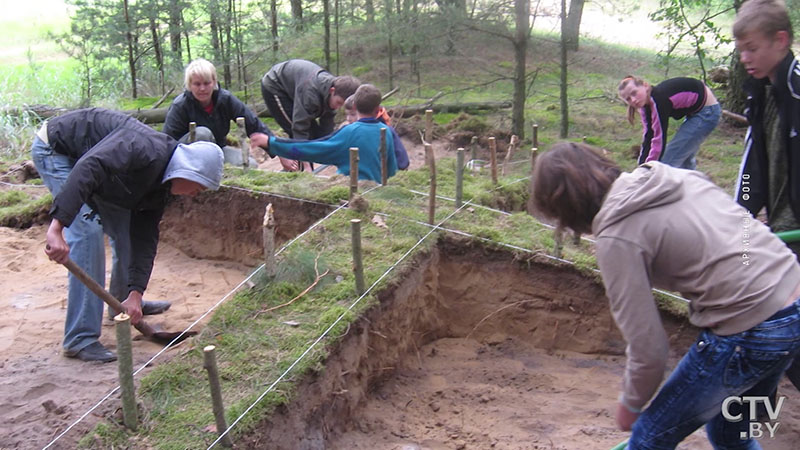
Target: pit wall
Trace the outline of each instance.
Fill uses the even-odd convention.
[[[253,266],[263,264],[263,243],[262,224],[267,204],[272,203],[275,211],[276,229],[276,245],[279,246],[306,230],[314,223],[331,211],[333,207],[321,204],[300,202],[286,198],[223,187],[218,192],[205,192],[193,197],[173,197],[167,207],[160,226],[162,240],[175,246],[191,257],[206,259],[234,261]]]
[[[419,255],[406,273],[396,278],[396,282],[378,295],[379,303],[351,325],[347,333],[330,353],[321,372],[305,375],[299,380],[291,403],[280,407],[250,435],[236,438],[246,448],[301,450],[326,448],[328,440],[356,426],[352,419],[369,391],[390,377],[400,360],[428,343],[441,338],[466,337],[483,342],[513,338],[530,346],[547,349],[618,355],[624,354],[624,342],[613,322],[602,285],[596,280],[585,277],[570,266],[556,266],[539,260],[515,261],[511,254],[478,246],[468,241],[443,238],[429,254]],[[665,323],[671,335],[678,336],[678,330],[685,326],[681,320],[665,317]]]

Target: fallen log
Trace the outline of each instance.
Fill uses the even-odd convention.
[[[386,108],[392,117],[408,117],[417,114],[424,114],[425,109],[433,109],[436,113],[443,112],[463,112],[472,113],[491,110],[510,108],[513,104],[509,101],[489,101],[485,102],[445,103],[428,102],[423,104],[407,105],[399,105]],[[16,116],[22,116],[26,114],[33,114],[44,120],[67,112],[71,109],[54,107],[46,105],[28,105],[20,107],[2,108],[0,114]],[[134,117],[146,124],[164,123],[168,107],[163,108],[127,110],[121,111]],[[249,108],[255,112],[257,116],[263,118],[272,117],[264,105],[248,105]]]
[[[748,126],[749,124],[747,119],[745,116],[723,109],[721,114],[726,118],[732,121],[737,125],[744,126]]]

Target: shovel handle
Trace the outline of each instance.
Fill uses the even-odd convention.
[[[118,313],[124,312],[124,308],[120,302],[91,277],[71,259],[67,259],[63,264],[71,273],[107,304]],[[154,332],[152,328],[141,319],[134,327],[147,337],[153,336]]]

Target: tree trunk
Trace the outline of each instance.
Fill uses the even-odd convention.
[[[190,43],[188,30],[184,27],[184,35],[186,44],[187,56],[187,61],[191,61],[192,60]],[[181,11],[181,23],[185,25],[185,21]]]
[[[209,24],[211,39],[211,45],[213,50],[214,62],[218,64],[222,59],[220,48],[219,31],[219,26],[217,20],[219,14],[216,1],[212,0],[209,3]]]
[[[376,24],[375,23],[375,10],[373,0],[365,0],[365,10],[367,18],[367,24],[372,25]]]
[[[163,54],[158,33],[158,27],[154,15],[154,11],[150,11],[149,23],[155,56],[157,69],[159,74],[159,82],[162,95],[166,91],[165,84],[165,80],[164,61]]]
[[[181,28],[182,20],[181,11],[179,3],[179,0],[169,0],[169,23],[168,25],[170,41],[170,48],[172,52],[176,54],[179,60],[181,60]]]
[[[298,32],[302,32],[304,27],[303,26],[303,19],[302,0],[290,0],[292,17],[293,18],[295,30]]]
[[[329,71],[331,70],[331,59],[330,42],[331,38],[330,27],[330,0],[322,0],[323,6],[323,24],[324,28],[323,47],[323,51],[325,59],[325,69]]]
[[[568,50],[577,51],[579,46],[579,33],[582,14],[584,8],[585,0],[571,0],[568,13],[566,20],[566,27],[565,31],[567,47]]]
[[[232,79],[231,56],[232,38],[231,34],[232,24],[232,17],[234,13],[233,6],[233,0],[228,0],[228,5],[224,23],[224,44],[222,48],[223,62],[223,72],[224,86],[228,89],[232,89]]]
[[[561,74],[560,75],[560,93],[561,115],[560,138],[565,139],[568,135],[569,126],[568,123],[569,117],[568,113],[567,82],[567,44],[565,30],[566,32],[566,0],[561,0],[561,34],[560,57]]]
[[[138,97],[137,88],[137,79],[136,66],[134,54],[133,35],[131,31],[133,27],[132,26],[130,17],[128,0],[123,0],[124,16],[126,27],[126,38],[129,69],[131,78],[132,98],[136,99]]]
[[[339,62],[340,58],[339,45],[339,32],[340,0],[334,0],[334,17],[335,39],[336,67],[335,75],[339,76]]]
[[[526,58],[529,28],[530,6],[529,0],[515,0],[515,33],[514,40],[515,66],[513,98],[512,117],[512,133],[516,135],[522,140],[524,137],[524,113],[526,98]]]
[[[740,56],[738,50],[734,49],[730,65],[730,70],[726,94],[725,107],[732,112],[742,114],[744,111],[746,100],[746,94],[742,88],[745,81],[749,76],[746,71],[739,58]],[[734,0],[734,7],[737,12],[744,0]]]
[[[277,8],[277,0],[271,0],[270,5],[270,14],[272,42],[273,62],[277,57],[277,53],[279,49],[278,19]]]

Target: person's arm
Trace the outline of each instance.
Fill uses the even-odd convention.
[[[652,288],[648,271],[651,256],[637,244],[615,237],[599,237],[596,244],[596,256],[610,303],[611,312],[627,344],[626,354],[627,359],[620,404],[632,414],[637,414],[655,394],[663,378],[668,354],[668,338],[662,324],[659,312],[651,291]]]
[[[183,102],[177,103],[173,102],[167,112],[162,130],[162,132],[170,136],[176,140],[180,140],[189,130],[189,122],[188,115],[185,107],[187,103]]]
[[[269,140],[268,152],[272,155],[295,160],[307,161],[316,163],[340,166],[349,161],[349,149],[348,144],[352,127],[346,127],[324,138],[311,141],[301,141],[293,139],[286,139],[271,137]]]
[[[396,131],[393,127],[388,127],[391,131],[394,144],[394,150],[397,162],[398,169],[402,170],[406,170],[409,165],[409,159],[405,147]]]
[[[46,235],[46,243],[45,252],[50,259],[61,264],[66,263],[69,256],[69,247],[63,236],[63,225],[59,220],[54,218],[48,228]]]

